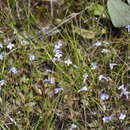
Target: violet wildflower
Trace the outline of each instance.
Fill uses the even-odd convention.
[[[107,80],[107,77],[106,77],[102,75],[101,75],[98,77],[99,81],[103,80]]]
[[[52,33],[56,34],[60,32],[62,30],[57,29]]]
[[[62,56],[62,51],[61,51],[57,49],[55,50],[55,54],[53,60],[54,61],[60,61],[60,59]]]
[[[52,59],[54,61],[52,62],[59,61],[61,60],[55,57]]]
[[[122,90],[123,92],[125,89],[125,88],[124,84],[123,84],[119,86],[118,90]]]
[[[46,69],[45,72],[50,73],[53,71],[50,69]]]
[[[63,55],[62,56],[62,51],[58,49],[60,49],[62,45],[62,43],[59,39],[59,42],[58,40],[55,46],[54,45],[54,50],[53,51],[55,54],[53,60],[54,61],[60,61],[60,59]]]
[[[128,99],[129,98],[129,94],[130,92],[126,91],[126,89],[123,83],[121,86],[119,86],[118,90],[121,90],[121,94],[122,94]]]
[[[130,31],[130,25],[127,25],[126,27],[128,31],[129,34]]]
[[[110,51],[107,49],[103,49],[102,48],[101,53],[108,53]]]
[[[16,73],[21,72],[14,67],[11,67],[13,68],[10,68],[9,72],[12,73],[16,74]]]
[[[0,48],[3,48],[3,44],[1,42],[0,44]]]
[[[59,54],[63,52],[58,49],[57,48],[54,52],[55,54]]]
[[[59,39],[59,41],[57,41],[57,43],[54,47],[54,51],[61,48],[62,47],[62,43]]]
[[[94,111],[91,112],[92,115],[96,115],[98,113]]]
[[[0,54],[0,60],[3,60],[4,57],[3,54]]]
[[[67,66],[71,65],[72,63],[71,59],[68,58],[68,59],[63,62],[66,64],[67,64]]]
[[[56,50],[55,53],[55,55],[54,56],[59,59],[62,57],[62,52],[60,50]]]
[[[50,92],[50,97],[54,96],[53,95],[53,92],[51,90]]]
[[[78,90],[78,93],[83,91],[87,91],[89,89],[85,86],[81,88]]]
[[[4,60],[2,59],[6,56],[6,52],[2,52],[0,55],[0,60]]]
[[[76,70],[78,67],[77,65],[73,65],[73,66]]]
[[[126,114],[121,113],[119,117],[120,120],[124,120],[126,118]]]
[[[87,23],[88,21],[89,20],[84,20],[83,23]]]
[[[55,88],[55,94],[57,94],[62,90],[64,89],[62,88]]]
[[[109,95],[106,93],[101,93],[100,97],[102,99],[100,100],[105,100],[109,99]]]
[[[53,84],[55,82],[54,79],[55,78],[48,78],[44,80],[44,82]]]
[[[5,80],[3,79],[1,80],[0,81],[0,86],[3,86],[5,84]]]
[[[55,44],[53,52],[56,53],[56,51],[58,51],[62,46],[62,42],[60,40],[56,42],[58,43],[56,44]]]
[[[125,95],[127,100],[129,98],[129,94],[130,92],[126,91],[124,91],[123,93],[124,97]]]
[[[59,45],[55,45],[53,52],[56,53],[56,51],[60,49],[61,46]]]
[[[111,116],[106,116],[102,118],[103,122],[106,123],[110,122],[112,119],[113,115],[109,115]]]
[[[61,114],[57,112],[55,114],[58,116],[62,115]]]
[[[91,66],[92,71],[93,70],[97,69],[97,63],[92,63]]]
[[[31,61],[35,60],[35,56],[32,54],[28,54],[29,60]]]
[[[54,91],[55,94],[57,94],[64,89],[62,88],[55,88]],[[50,91],[50,97],[54,96],[53,95],[53,91]]]
[[[77,128],[77,125],[73,124],[72,124],[70,128],[69,129],[69,130],[73,130],[73,129]]]
[[[102,44],[102,42],[98,42],[100,41],[97,42],[93,45],[97,46],[101,46]]]
[[[116,63],[111,63],[109,64],[111,71],[113,68],[113,67],[117,65]]]
[[[83,77],[83,82],[85,83],[89,76],[87,75],[89,74],[84,74]]]
[[[14,43],[13,45],[10,41],[10,43],[8,43],[7,48],[11,50],[14,46]]]

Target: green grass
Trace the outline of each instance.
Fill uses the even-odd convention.
[[[54,11],[54,15],[52,19],[51,14],[51,8],[48,7],[49,1],[46,5],[43,3],[35,6],[36,2],[31,0],[31,7],[27,1],[21,1],[9,0],[7,1],[2,1],[0,17],[0,43],[4,46],[0,48],[0,54],[6,53],[3,59],[0,60],[0,78],[5,81],[4,85],[0,82],[1,86],[0,97],[0,128],[3,130],[56,130],[71,130],[72,124],[76,124],[77,130],[106,130],[125,129],[128,124],[129,126],[129,116],[130,112],[129,101],[125,95],[118,90],[119,86],[126,83],[124,76],[127,68],[127,48],[130,38],[126,28],[115,29],[108,18],[103,18],[102,15],[95,17],[93,13],[85,10],[85,6],[89,8],[92,2],[98,3],[105,8],[106,2],[102,1],[80,1],[76,2],[72,1],[62,1],[60,5],[55,2]],[[107,122],[103,122],[103,117],[109,116],[112,115],[112,121],[111,119]],[[110,95],[106,100],[102,100],[101,97],[102,93]],[[71,13],[83,11],[75,17]],[[9,43],[15,45],[11,49],[7,48]],[[119,119],[121,113],[127,116],[123,119]],[[93,63],[96,63],[96,69],[91,68]],[[88,91],[81,91],[82,87],[86,87]],[[99,47],[94,44],[98,42],[102,42]],[[110,65],[112,63],[116,64],[111,70]],[[103,80],[98,79],[101,75],[105,76]],[[49,30],[45,31],[45,27],[49,27]],[[66,61],[70,58],[70,64]],[[28,59],[30,54],[32,59]],[[10,72],[12,67],[16,67]],[[87,78],[83,77],[88,74]],[[108,51],[106,53],[101,51]]]

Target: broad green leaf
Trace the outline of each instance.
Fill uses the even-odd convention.
[[[105,7],[97,3],[92,3],[88,9],[87,9],[90,15],[96,16],[100,16],[103,15],[101,16],[106,17],[104,13],[105,8],[103,8]]]
[[[115,27],[123,27],[129,25],[130,25],[130,6],[120,0],[108,0],[107,4],[108,12],[110,16],[112,23]]]

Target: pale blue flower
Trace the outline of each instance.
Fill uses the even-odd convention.
[[[112,68],[118,64],[115,63],[110,63],[110,65],[109,63],[110,69],[114,69]]]
[[[108,53],[110,51],[107,49],[103,49],[102,48],[101,53]]]
[[[57,112],[55,114],[60,117],[61,114]]]
[[[96,115],[98,113],[94,111],[91,112],[92,115]]]
[[[101,46],[102,44],[102,42],[98,42],[100,41],[97,42],[93,45],[97,46]]]
[[[98,65],[97,67],[97,63],[92,63],[91,66],[92,71],[93,70],[97,69]]]
[[[62,47],[62,42],[60,41],[58,41],[56,45],[54,47],[54,52]]]
[[[85,86],[81,88],[78,90],[78,93],[84,91],[88,91],[88,88]]]
[[[102,118],[102,119],[104,123],[107,123],[111,121],[113,117],[113,115],[109,115],[111,116],[106,116]]]
[[[14,46],[14,43],[13,45],[10,41],[10,43],[8,43],[7,48],[11,50]]]
[[[0,54],[0,60],[3,60],[4,57],[3,54]]]
[[[73,65],[73,66],[76,70],[78,67],[77,65]]]
[[[67,64],[67,66],[71,65],[72,63],[71,59],[69,58],[63,62],[66,64]]]
[[[1,42],[0,44],[0,48],[3,48],[3,44]]]
[[[43,81],[49,83],[53,84],[55,82],[54,79],[55,78],[48,78]]]
[[[52,32],[55,34],[56,34],[60,32],[62,30],[59,29],[57,29]]]
[[[123,84],[119,86],[118,90],[122,90],[123,92],[125,89],[125,88],[124,84]]]
[[[129,94],[130,92],[126,91],[123,92],[124,97],[125,95],[127,99],[129,98]]]
[[[130,25],[127,25],[126,27],[128,31],[129,34],[130,31]]]
[[[1,80],[0,81],[0,86],[3,86],[5,84],[5,80],[3,79]]]
[[[64,89],[62,88],[55,88],[54,91],[55,89],[55,94],[57,94],[62,90]]]
[[[101,75],[98,77],[99,81],[103,80],[107,80],[107,77],[106,77],[102,75]]]
[[[55,54],[54,56],[59,59],[63,56],[62,53],[62,51],[58,50],[57,51],[56,49]]]
[[[53,71],[50,69],[46,69],[45,72],[50,73]]]
[[[122,93],[125,97],[126,95],[127,100],[129,98],[129,94],[130,92],[126,91],[126,89],[123,83],[121,86],[119,86],[118,90],[121,90],[121,95]]]
[[[28,54],[29,58],[30,62],[31,61],[35,60],[35,56],[32,54]]]
[[[60,61],[60,58],[55,57],[51,60],[53,60],[53,62],[58,61]]]
[[[4,60],[2,59],[7,55],[6,52],[2,52],[0,55],[0,60]]]
[[[121,113],[119,117],[120,120],[124,120],[126,118],[126,114]]]
[[[10,68],[9,72],[12,73],[16,74],[16,73],[21,72],[14,67],[11,67],[13,68]]]
[[[84,74],[83,77],[83,82],[85,83],[89,76],[87,75],[89,74]]]
[[[106,100],[109,99],[109,95],[106,93],[102,93],[100,96],[100,97],[102,100]]]
[[[69,129],[69,130],[73,130],[73,129],[77,128],[77,125],[73,124],[72,124],[70,128]]]
[[[53,96],[53,92],[51,91],[50,93],[50,97],[52,97]]]
[[[60,49],[62,45],[62,41],[58,40],[60,41],[57,41],[57,43],[54,47],[53,53],[54,51],[54,56],[53,61],[60,61],[60,60],[63,55],[61,50]]]

